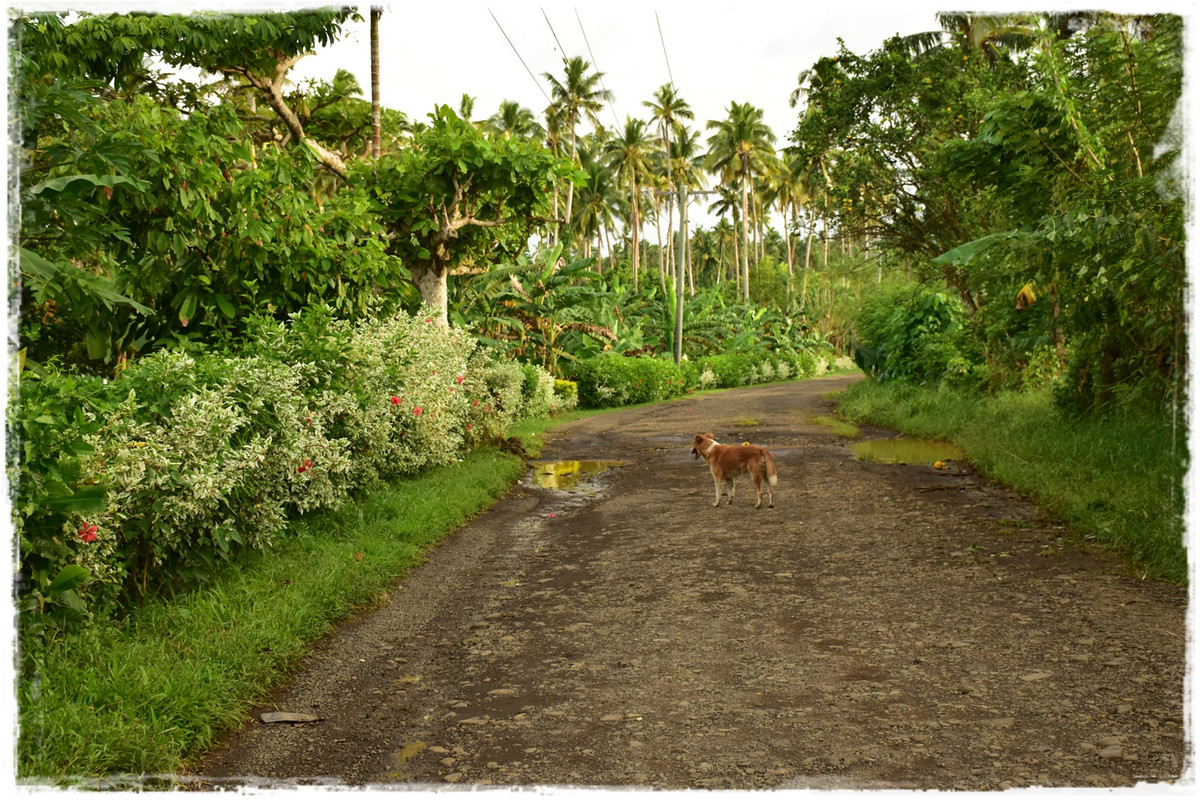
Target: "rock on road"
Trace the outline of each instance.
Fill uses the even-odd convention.
[[[566,493],[523,483],[429,554],[380,607],[364,613],[322,641],[304,669],[194,771],[192,787],[332,785],[401,788],[486,785],[690,788],[852,788],[991,789],[1025,786],[1114,787],[1193,780],[1184,729],[1187,590],[1128,576],[1120,561],[1096,551],[1013,495],[957,463],[949,470],[856,461],[843,440],[812,420],[832,410],[830,395],[855,379],[832,376],[686,398],[579,420],[550,432],[541,459],[610,459],[625,463]],[[710,431],[723,443],[754,442],[773,450],[779,473],[775,509],[756,509],[749,479],[739,479],[734,505],[712,508],[712,477],[688,450],[693,434]],[[319,722],[264,725],[257,715],[274,710],[314,715]],[[867,428],[863,436],[895,435]]]

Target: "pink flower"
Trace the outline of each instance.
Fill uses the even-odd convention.
[[[466,425],[466,429],[468,430],[472,429],[472,423],[467,423]]]
[[[89,525],[85,522],[80,527],[78,531],[78,535],[81,540],[86,543],[90,543],[96,540],[98,527],[94,525]]]
[[[448,388],[450,392],[454,392],[456,387],[452,386]]]
[[[391,396],[390,401],[393,406],[396,406],[400,404],[400,398],[397,396]]]
[[[464,382],[464,378],[462,375],[458,375],[456,381],[458,384],[462,384]]]
[[[419,417],[423,410],[422,407],[418,406],[413,409],[414,416],[415,415]]]
[[[302,474],[312,468],[312,463],[310,460],[306,459],[303,464],[303,465],[299,467],[297,471]]]
[[[478,398],[473,401],[473,406],[478,406],[479,402]]]

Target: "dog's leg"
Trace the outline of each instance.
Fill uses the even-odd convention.
[[[722,494],[722,482],[714,473],[715,495],[715,500],[713,504],[714,507],[719,507],[720,505]]]
[[[761,507],[762,496],[763,494],[762,481],[759,469],[755,469],[750,472],[757,494],[757,501],[754,507],[757,509]]]
[[[726,478],[725,482],[729,499],[726,505],[731,505],[733,501],[734,497],[734,490],[735,492],[734,482],[732,478]]]

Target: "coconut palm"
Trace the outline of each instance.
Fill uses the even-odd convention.
[[[639,240],[641,222],[640,211],[640,197],[642,188],[650,179],[653,173],[653,156],[655,143],[648,133],[645,121],[627,117],[624,128],[605,144],[604,152],[606,159],[620,181],[628,185],[630,200],[631,260],[633,287],[637,292],[640,259]]]
[[[563,130],[568,131],[570,136],[572,161],[578,163],[577,126],[585,117],[596,126],[600,127],[597,112],[603,108],[604,103],[612,101],[612,93],[602,87],[603,72],[589,72],[591,64],[577,56],[564,61],[564,82],[549,73],[542,74],[551,85],[552,106],[547,110],[548,126],[552,115],[558,117]],[[574,189],[572,183],[568,183],[568,190],[566,212],[563,220],[571,220]]]
[[[628,205],[614,173],[600,158],[602,144],[583,143],[579,150],[580,163],[588,179],[579,189],[573,225],[583,242],[585,258],[590,256],[591,239],[596,238],[596,253],[598,269],[601,273],[602,235],[615,227],[616,220],[624,216]]]
[[[662,85],[656,92],[652,100],[643,101],[643,105],[651,109],[651,119],[657,123],[663,140],[663,151],[668,155],[665,161],[668,189],[674,182],[671,172],[672,166],[670,153],[672,136],[680,133],[684,120],[694,120],[694,113],[685,99],[681,98],[672,83]],[[668,196],[667,217],[668,229],[671,227],[673,199]]]
[[[729,242],[733,255],[733,267],[731,271],[737,288],[737,292],[740,296],[740,273],[738,267],[740,263],[740,249],[736,233],[740,218],[740,197],[732,185],[720,184],[716,187],[717,198],[708,208],[709,213],[718,216],[718,223],[713,230],[718,233],[721,247],[720,269],[717,276],[718,282],[725,280],[725,244]],[[726,218],[732,216],[732,223]]]
[[[484,123],[485,130],[498,137],[516,138],[527,140],[541,140],[545,135],[545,130],[537,121],[533,112],[516,101],[506,100],[501,102],[498,111]]]
[[[799,159],[793,156],[779,159],[768,175],[765,184],[765,200],[770,204],[774,204],[783,217],[783,231],[788,267],[788,282],[787,291],[790,299],[795,266],[795,250],[796,244],[793,234],[798,228],[798,218],[800,210],[810,199],[807,183]]]
[[[460,100],[458,112],[461,119],[475,126],[472,118],[475,102],[475,98],[464,92]]]
[[[681,125],[676,131],[674,140],[670,143],[669,154],[670,168],[677,186],[685,186],[689,192],[703,189],[705,185],[704,172],[698,165],[702,158],[698,143],[700,134]],[[691,263],[688,257],[688,271],[691,276]],[[675,240],[671,239],[671,246],[674,247]],[[692,288],[694,294],[694,284]]]
[[[941,12],[935,16],[942,29],[903,36],[899,39],[911,54],[915,55],[939,48],[958,46],[965,52],[979,51],[983,53],[991,65],[1004,56],[1006,50],[1021,51],[1029,50],[1036,42],[1036,30],[1031,24],[1031,16],[1018,14],[994,15],[977,15],[949,12]],[[1067,29],[1080,15],[1072,14],[1060,17],[1054,16],[1051,21],[1064,20],[1063,28]]]
[[[747,103],[731,102],[727,119],[708,121],[707,127],[716,131],[709,138],[708,166],[710,170],[718,174],[722,183],[730,185],[736,182],[740,184],[742,193],[742,221],[743,237],[741,273],[743,299],[749,300],[749,197],[755,173],[761,173],[769,159],[774,158],[774,135],[763,121],[763,111]]]
[[[374,5],[370,10],[370,46],[371,68],[372,114],[372,156],[376,159],[380,158],[382,145],[381,140],[380,64],[379,51],[379,33],[380,21],[383,9]]]

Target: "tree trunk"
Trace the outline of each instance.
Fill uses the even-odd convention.
[[[370,13],[371,82],[372,102],[372,156],[377,159],[381,156],[381,111],[380,86],[379,33],[379,24],[382,13],[382,7],[372,6]]]
[[[806,305],[806,298],[809,273],[811,266],[811,258],[813,237],[815,232],[815,221],[813,227],[809,232],[806,250],[804,272],[802,280],[800,300],[802,308]]]
[[[666,282],[667,263],[665,259],[665,252],[662,235],[662,203],[657,194],[655,194],[654,204],[656,212],[656,226],[657,240],[659,245],[658,260],[659,261],[660,287],[664,293],[667,291],[667,280]]]
[[[433,308],[433,321],[445,328],[449,327],[448,316],[447,269],[435,263],[426,262],[412,266],[412,281],[420,293],[423,305]]]
[[[297,114],[289,106],[282,95],[287,73],[303,58],[312,53],[300,53],[281,60],[277,63],[275,77],[269,81],[243,67],[233,68],[229,67],[219,68],[222,73],[242,76],[259,91],[260,95],[277,114],[287,129],[291,138],[310,147],[324,165],[337,175],[344,178],[348,170],[338,154],[329,150],[319,143],[305,135],[302,124]]]
[[[784,233],[786,254],[787,254],[787,298],[789,303],[793,294],[794,264],[795,257],[794,246],[794,240],[791,234],[791,227],[787,216],[791,206],[787,202],[781,210],[784,215],[783,229]]]
[[[742,298],[748,301],[750,296],[749,291],[749,248],[750,244],[749,229],[749,173],[743,175],[742,186],[742,218],[743,238],[741,274]]]
[[[562,240],[562,229],[571,224],[572,211],[573,207],[573,201],[574,181],[568,181],[567,205],[564,220],[560,225],[559,232],[556,238],[555,243]],[[578,166],[577,139],[574,129],[572,129],[572,162],[573,166]]]
[[[631,196],[632,206],[631,235],[632,239],[631,254],[632,279],[634,292],[638,292],[639,267],[640,257],[639,235],[640,219],[639,215],[638,188],[635,180],[631,179]]]

